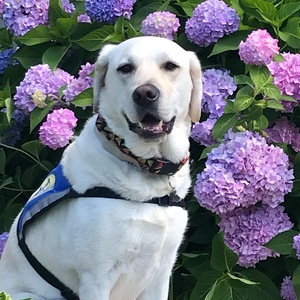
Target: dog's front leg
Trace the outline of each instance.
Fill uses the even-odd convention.
[[[89,300],[109,300],[111,287],[111,283],[109,281],[109,277],[104,278],[91,273],[85,273],[80,276],[80,280],[79,297],[80,299]]]

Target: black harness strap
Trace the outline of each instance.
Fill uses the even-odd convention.
[[[25,234],[23,234],[22,238],[18,238],[19,240],[19,245],[21,249],[28,261],[36,272],[47,282],[54,287],[60,290],[61,294],[65,299],[70,300],[79,300],[78,295],[63,283],[55,276],[42,265],[32,253],[29,249],[25,241]],[[24,233],[29,224],[30,224],[37,218],[42,214],[47,211],[52,207],[60,203],[65,199],[75,198],[82,197],[96,197],[107,198],[120,199],[130,201],[127,199],[110,189],[106,187],[97,187],[92,189],[91,189],[82,194],[78,193],[71,188],[68,193],[56,201],[47,206],[37,213],[30,219],[25,222],[23,228]],[[160,206],[177,206],[185,208],[185,204],[184,200],[180,199],[178,195],[174,192],[169,195],[163,197],[155,198],[145,202],[139,202],[142,203],[149,203],[156,204]]]

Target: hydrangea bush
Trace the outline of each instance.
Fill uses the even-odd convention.
[[[191,127],[191,172],[194,184],[186,200],[190,218],[189,226],[171,281],[170,300],[241,300],[293,300],[300,299],[300,201],[300,53],[299,25],[300,21],[300,5],[298,0],[195,0],[191,1],[159,0],[84,0],[40,0],[0,0],[0,95],[0,257],[5,245],[12,222],[32,193],[51,169],[57,165],[65,148],[81,130],[87,118],[92,115],[92,91],[94,64],[100,49],[107,43],[118,43],[129,38],[142,35],[163,36],[177,43],[188,51],[194,51],[202,62],[204,87],[201,119]],[[0,291],[0,299],[10,299],[4,291]]]

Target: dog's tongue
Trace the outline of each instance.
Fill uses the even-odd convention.
[[[163,130],[162,125],[163,122],[160,120],[159,120],[153,116],[149,114],[146,114],[142,120],[140,121],[141,127],[143,130],[150,131],[161,131]]]

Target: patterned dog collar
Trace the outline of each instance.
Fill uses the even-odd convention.
[[[187,162],[189,158],[188,154],[184,157],[180,163],[174,163],[169,160],[161,158],[157,158],[143,159],[136,156],[125,146],[125,141],[121,138],[114,134],[108,126],[106,122],[103,117],[99,115],[96,121],[96,126],[99,132],[103,132],[106,138],[111,142],[115,144],[120,151],[136,161],[141,168],[146,169],[152,174],[172,176],[181,169],[183,165]]]

